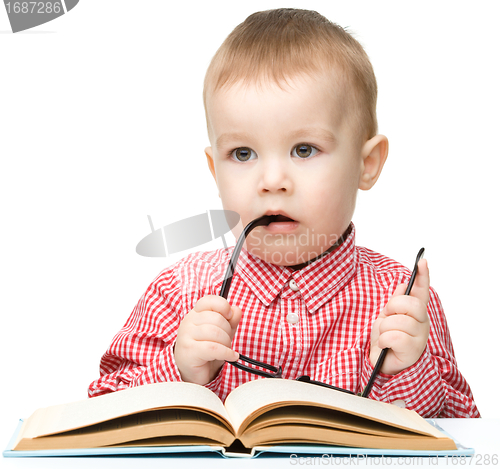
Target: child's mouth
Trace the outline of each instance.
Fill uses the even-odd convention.
[[[289,217],[282,215],[275,215],[275,221],[274,219],[273,223],[288,222],[293,222],[296,220],[294,220]]]
[[[282,232],[290,232],[294,230],[299,226],[299,222],[287,216],[279,214],[280,215],[273,215],[274,219],[270,224],[264,227],[268,231],[273,233]]]

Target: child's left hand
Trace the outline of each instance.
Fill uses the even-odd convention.
[[[429,300],[429,272],[426,259],[422,259],[418,265],[418,272],[410,295],[404,295],[407,285],[403,284],[399,285],[373,325],[371,336],[370,361],[374,367],[382,349],[390,348],[385,358],[381,371],[386,374],[394,375],[414,364],[421,356],[426,346],[429,334],[430,324],[427,312],[427,304]]]

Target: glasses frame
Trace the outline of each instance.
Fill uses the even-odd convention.
[[[268,225],[277,219],[277,215],[264,215],[252,221],[245,227],[236,244],[228,265],[220,292],[220,296],[227,299],[237,262],[243,245],[249,233],[256,227]],[[239,354],[239,360],[264,369],[269,371],[259,370],[243,364],[238,361],[225,361],[238,369],[263,377],[270,378],[282,378],[282,366],[276,367]],[[365,389],[357,395],[363,397],[368,397],[376,377],[382,365],[388,350],[387,348],[382,350]],[[332,389],[346,393],[356,395],[352,391],[344,389],[322,382],[313,380],[308,375],[304,375],[296,378],[296,380]],[[414,269],[408,286],[405,295],[409,295],[415,279],[418,269],[417,264],[422,257],[425,249],[421,248],[417,256]],[[350,231],[350,226],[346,234]],[[343,240],[344,236],[340,238]]]

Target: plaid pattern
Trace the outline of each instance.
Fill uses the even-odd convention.
[[[242,250],[228,297],[228,303],[242,307],[243,315],[233,341],[233,349],[247,356],[275,366],[282,365],[284,378],[294,379],[302,375],[356,392],[361,392],[368,380],[373,369],[368,358],[372,324],[399,284],[409,280],[411,272],[400,264],[365,248],[355,246],[355,232],[354,228],[343,244],[334,251],[299,270],[268,264]],[[210,294],[218,296],[232,250],[221,249],[211,252],[201,252],[190,255],[164,271],[153,281],[101,359],[100,378],[90,384],[89,397],[149,383],[182,380],[173,356],[173,347],[180,321],[201,297]],[[458,370],[445,317],[437,294],[431,289],[428,313],[432,324],[426,350],[415,364],[394,376],[382,374],[377,377],[369,398],[391,402],[403,399],[407,407],[426,417],[480,417],[470,389]],[[215,379],[206,385],[224,400],[230,391],[246,381],[260,378],[226,364]],[[298,322],[291,324],[286,318],[291,313],[298,315]],[[292,289],[289,283],[293,278],[298,288]]]

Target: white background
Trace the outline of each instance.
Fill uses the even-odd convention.
[[[376,188],[360,195],[355,216],[358,242],[412,267],[418,248],[425,246],[432,279],[446,311],[460,370],[469,381],[482,417],[498,417],[499,362],[498,241],[500,237],[497,184],[500,172],[498,141],[500,97],[498,10],[496,1],[463,2],[455,1],[305,1],[199,2],[195,4],[168,1],[82,0],[68,15],[24,33],[11,34],[6,13],[0,8],[0,223],[1,393],[0,406],[0,446],[4,448],[19,418],[29,416],[36,408],[85,398],[88,384],[98,377],[99,359],[151,281],[165,267],[188,252],[161,259],[146,259],[135,254],[136,243],[150,232],[147,214],[157,227],[222,206],[202,152],[208,144],[201,96],[204,73],[213,54],[232,29],[254,11],[285,6],[314,9],[353,32],[370,55],[379,83],[378,129],[390,139],[390,156]],[[217,249],[223,244],[218,240],[199,249]]]

